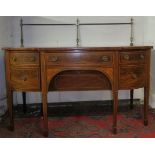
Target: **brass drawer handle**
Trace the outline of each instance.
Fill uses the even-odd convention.
[[[140,57],[143,61],[144,58],[144,55],[142,54],[141,53]]]
[[[57,56],[53,56],[48,59],[53,62],[54,62],[58,61],[58,57]]]
[[[21,79],[24,81],[27,81],[27,77],[25,76],[24,75]]]
[[[129,58],[129,55],[124,55],[124,59],[127,60],[129,60],[130,56]]]
[[[12,59],[12,61],[16,62],[17,61],[17,57],[15,56],[13,56]]]
[[[23,80],[26,81],[27,81],[27,80],[26,76]]]
[[[132,75],[133,79],[137,79],[138,78],[136,74],[134,72]]]
[[[110,57],[108,56],[102,56],[102,58],[101,58],[103,62],[107,62],[110,61]]]

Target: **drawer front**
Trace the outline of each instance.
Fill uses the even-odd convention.
[[[67,52],[65,53],[47,53],[46,55],[46,59],[47,65],[71,65],[69,66],[78,65],[89,65],[93,66],[100,65],[112,65],[113,63],[113,53],[111,52],[77,52],[71,53]]]
[[[10,53],[10,64],[13,65],[39,65],[39,53],[34,53],[36,52],[30,53],[25,53],[27,52],[23,53],[14,52]]]
[[[12,68],[11,71],[10,80],[11,78],[11,84],[14,89],[25,90],[39,90],[40,88],[40,73],[38,68],[28,69],[20,69],[22,68],[18,69]]]
[[[131,52],[120,52],[120,63],[126,63],[130,64],[137,63],[145,63],[146,59],[146,55],[145,52],[138,52],[134,51],[136,52],[133,51]]]
[[[119,85],[120,89],[138,88],[143,87],[145,84],[145,67],[143,66],[138,67],[138,66],[127,66],[123,67],[120,67],[119,76]]]

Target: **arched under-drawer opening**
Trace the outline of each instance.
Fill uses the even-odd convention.
[[[102,72],[95,70],[66,70],[60,72],[53,77],[49,83],[48,90],[49,91],[74,91],[95,90],[112,90],[112,86],[111,81],[106,73],[105,74]]]

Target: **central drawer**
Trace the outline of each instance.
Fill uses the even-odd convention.
[[[46,64],[49,65],[62,65],[60,66],[69,65],[71,66],[76,65],[94,66],[101,65],[112,65],[113,63],[113,52],[65,52],[65,53],[60,52],[54,53],[46,53]]]

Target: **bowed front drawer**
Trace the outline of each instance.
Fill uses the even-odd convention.
[[[29,90],[40,90],[40,72],[38,68],[27,69],[25,68],[12,68],[11,71],[11,77],[10,77],[12,88],[16,90],[22,90],[26,91]]]
[[[142,66],[122,66],[120,67],[119,76],[120,80],[119,78],[119,85],[120,89],[131,89],[143,87],[145,84],[145,68],[142,64]]]
[[[13,52],[11,53],[10,54],[10,64],[16,66],[20,66],[18,65],[23,66],[27,65],[30,66],[38,66],[39,64],[39,53],[35,52],[30,52],[32,53],[26,52],[19,52],[21,53],[17,52]]]
[[[144,64],[146,60],[146,52],[139,51],[141,52],[137,51],[133,51],[131,52],[120,52],[120,63],[123,64],[134,64],[143,63]]]

